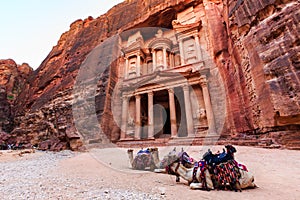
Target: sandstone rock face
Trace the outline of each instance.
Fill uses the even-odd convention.
[[[16,127],[12,134],[16,137],[18,142],[27,140],[34,145],[43,141],[48,141],[42,149],[48,148],[53,149],[60,143],[64,143],[63,148],[70,148],[70,140],[66,133],[66,125],[72,126],[75,134],[82,139],[82,134],[80,135],[74,126],[72,107],[73,92],[72,89],[81,65],[91,51],[98,45],[111,36],[121,31],[138,26],[170,26],[174,16],[177,11],[189,6],[199,4],[194,1],[176,1],[174,0],[165,2],[160,0],[155,1],[131,1],[122,3],[114,7],[106,14],[94,19],[90,17],[84,20],[78,20],[70,25],[70,30],[63,34],[56,45],[35,72],[33,78],[29,79],[30,83],[30,87],[25,88],[20,96],[16,106],[16,115],[15,119]],[[117,127],[112,120],[110,107],[110,95],[116,81],[111,81],[117,79],[116,74],[113,70],[109,69],[103,72],[99,81],[96,98],[83,99],[82,105],[86,105],[91,101],[96,100],[98,104],[96,109],[102,129],[108,137],[118,139]],[[88,123],[89,116],[82,116],[77,123],[83,123],[93,133],[86,133],[92,135],[97,128],[91,128]],[[106,142],[106,138],[99,138],[99,141]],[[80,142],[72,142],[72,146],[78,143],[80,146]],[[80,102],[75,103],[80,107]],[[72,147],[76,149],[80,147]]]
[[[27,80],[31,74],[33,70],[28,64],[24,63],[21,65],[17,65],[11,58],[6,60],[0,60],[0,132],[2,128],[2,130],[6,132],[12,131],[14,125],[13,122],[14,115],[13,112],[14,108],[14,104],[20,93],[28,84]]]
[[[231,0],[227,1],[215,0],[205,0],[201,1],[189,0],[151,0],[131,0],[122,3],[114,7],[104,15],[94,19],[90,17],[84,20],[78,20],[70,25],[70,30],[62,34],[58,42],[37,70],[33,72],[26,65],[18,66],[12,61],[0,61],[0,87],[1,111],[0,127],[10,133],[15,143],[29,143],[43,149],[59,150],[69,148],[76,150],[86,143],[115,141],[119,139],[120,130],[112,118],[111,104],[113,91],[119,79],[118,63],[123,62],[121,58],[117,58],[109,68],[102,69],[115,55],[110,55],[109,50],[117,47],[107,47],[107,53],[99,54],[96,60],[99,69],[89,69],[85,61],[94,48],[101,43],[105,48],[105,41],[113,35],[134,28],[153,26],[167,28],[172,28],[172,22],[178,13],[192,6],[201,20],[200,44],[204,44],[207,53],[205,63],[211,66],[212,74],[220,73],[220,80],[214,81],[213,76],[209,78],[209,88],[213,95],[212,102],[216,104],[213,108],[218,123],[218,117],[223,114],[218,111],[218,103],[222,97],[214,92],[220,81],[224,84],[226,100],[226,107],[225,126],[219,130],[223,135],[232,139],[247,140],[255,140],[257,144],[267,145],[278,144],[290,147],[300,147],[299,133],[300,129],[299,82],[299,1],[271,0]],[[83,82],[79,91],[73,90],[82,67],[86,68],[86,74],[81,76]],[[90,114],[81,115],[79,111],[74,114],[73,110],[74,106],[79,110],[91,110]],[[95,111],[99,126],[89,122],[92,115]],[[89,87],[88,82],[96,83],[96,88]],[[81,130],[74,124],[80,124]],[[27,80],[29,84],[22,84]],[[81,99],[77,96],[86,97]]]
[[[235,99],[238,99],[238,104],[230,106],[234,109],[238,109],[243,107],[244,114],[240,116],[233,116],[233,120],[240,123],[235,125],[238,132],[248,132],[248,137],[252,135],[252,138],[270,138],[273,142],[289,146],[299,146],[299,125],[300,121],[299,102],[299,72],[299,19],[300,14],[299,9],[299,1],[251,0],[246,1],[229,1],[227,26],[229,35],[229,55],[232,61],[230,67],[237,80],[233,85],[234,91],[238,92]],[[227,77],[230,77],[230,71],[227,71]]]

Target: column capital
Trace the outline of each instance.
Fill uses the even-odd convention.
[[[135,98],[138,99],[142,98],[141,97],[141,95],[139,94],[135,94]]]
[[[122,97],[121,97],[123,101],[126,100],[130,99],[129,98],[129,96],[127,95],[122,95]]]
[[[187,85],[183,85],[182,87],[184,92],[185,91],[189,91],[189,85],[185,84]]]
[[[175,94],[174,93],[174,88],[168,88],[168,92],[171,93]]]
[[[152,91],[150,92],[148,92],[148,96],[153,96],[154,94]]]
[[[200,82],[199,80],[201,87],[207,87],[208,81],[206,77],[207,76],[202,75],[200,78]]]

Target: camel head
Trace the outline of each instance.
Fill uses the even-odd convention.
[[[234,153],[238,152],[237,151],[236,148],[231,145],[227,145],[225,146],[226,150],[226,153],[232,156],[233,157],[234,157]]]
[[[170,164],[174,162],[174,161],[178,159],[178,156],[176,152],[176,147],[171,151],[161,160],[159,168],[163,169],[164,168],[165,168]]]
[[[127,152],[131,165],[132,164],[134,159],[133,156],[133,149],[128,149]]]
[[[151,147],[153,148],[148,148],[150,152],[158,152],[158,148],[156,147]]]
[[[127,152],[128,154],[132,154],[133,156],[133,149],[128,149]]]

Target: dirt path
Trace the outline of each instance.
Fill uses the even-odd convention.
[[[175,177],[167,174],[158,174],[151,172],[137,171],[130,169],[126,149],[111,148],[101,149],[92,149],[88,152],[82,153],[76,153],[67,151],[58,153],[46,152],[38,152],[20,157],[13,152],[0,154],[0,196],[6,199],[109,199],[218,199],[275,199],[286,200],[299,199],[300,193],[300,151],[266,149],[236,146],[237,150],[236,157],[237,161],[245,164],[255,177],[255,183],[260,187],[256,189],[243,190],[243,192],[221,191],[209,191],[193,190],[189,189],[186,181],[182,179],[180,183],[175,183]],[[184,147],[187,152],[194,158],[198,160],[204,152],[201,147]],[[159,148],[160,159],[167,154],[173,147],[163,148]],[[213,151],[222,150],[223,146],[217,146],[212,148]]]
[[[164,194],[160,197],[168,199],[193,199],[197,198],[210,199],[278,199],[297,199],[300,195],[300,151],[279,150],[275,150],[247,147],[241,147],[237,147],[236,159],[240,162],[246,164],[250,171],[254,173],[255,182],[260,188],[245,190],[241,193],[228,191],[209,191],[211,192],[196,190],[197,191],[190,190],[185,179],[178,183],[175,182],[175,177],[170,175],[136,171],[129,168],[129,163],[125,149],[92,149],[89,153],[85,153],[62,163],[61,167],[68,172],[68,176],[72,176],[72,174],[80,174],[89,178],[101,177],[104,185],[111,186],[124,189],[141,191],[151,193]],[[195,159],[200,159],[203,153],[199,153],[200,147],[185,147],[186,151]],[[159,148],[160,152],[160,158],[167,154],[173,147],[167,148]],[[222,150],[222,146],[212,148],[212,150]],[[71,167],[74,170],[70,171]]]

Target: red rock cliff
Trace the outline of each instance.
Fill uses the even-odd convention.
[[[24,63],[21,65],[17,65],[11,58],[6,60],[0,60],[0,97],[1,101],[0,106],[0,130],[2,129],[3,131],[8,132],[12,131],[13,127],[13,119],[14,117],[13,112],[14,108],[14,104],[18,97],[20,93],[24,88],[27,84],[27,79],[31,74],[33,70],[28,64]]]
[[[16,114],[15,120],[16,126],[12,134],[17,142],[29,142],[33,145],[38,145],[43,149],[61,150],[65,148],[78,149],[82,144],[79,133],[74,126],[72,109],[73,87],[80,68],[87,56],[97,45],[102,44],[111,36],[131,28],[154,26],[171,28],[171,23],[177,13],[191,6],[196,7],[202,14],[201,20],[208,26],[207,32],[209,52],[213,58],[214,63],[220,72],[225,87],[227,112],[225,126],[221,131],[223,135],[228,135],[232,139],[254,140],[267,145],[278,144],[294,147],[299,147],[299,125],[300,121],[299,94],[299,1],[269,0],[205,0],[201,1],[185,0],[171,0],[167,1],[159,0],[134,0],[120,3],[105,14],[95,19],[90,17],[84,20],[78,20],[71,24],[70,30],[63,34],[56,45],[39,67],[29,79],[30,85],[26,86],[18,98],[15,106]],[[79,107],[89,101],[97,101],[96,112],[104,133],[112,140],[118,139],[118,129],[111,117],[110,103],[112,91],[117,81],[117,70],[113,65],[108,69],[103,71],[98,82],[95,98],[87,99],[76,103]],[[85,117],[79,118],[79,123],[85,123]],[[110,55],[102,55],[101,60]]]

